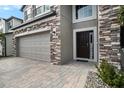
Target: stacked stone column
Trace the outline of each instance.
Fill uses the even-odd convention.
[[[99,53],[100,51],[100,56],[99,54],[100,59],[103,59],[104,58],[109,60],[109,62],[113,63],[118,65],[120,61],[120,50],[119,52],[120,48],[120,26],[118,22],[117,16],[118,10],[120,6],[116,5],[103,5],[99,6],[99,21],[98,19],[99,23],[99,34],[100,38],[99,39],[100,43],[99,47],[100,45]]]

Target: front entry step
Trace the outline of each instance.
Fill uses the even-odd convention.
[[[77,60],[75,61],[84,62],[88,62],[88,60]]]

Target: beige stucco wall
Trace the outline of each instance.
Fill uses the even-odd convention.
[[[60,9],[61,9],[60,12],[61,10],[60,14],[61,16],[60,17],[61,21],[60,19],[61,27],[61,59],[62,63],[66,63],[72,60],[73,58],[73,38],[72,23],[72,6],[70,6],[62,5]]]
[[[82,21],[84,22],[73,23],[73,29],[78,29],[91,27],[97,27],[97,23],[98,23],[97,19],[92,19],[94,20]]]

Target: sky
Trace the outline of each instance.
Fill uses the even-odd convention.
[[[0,5],[0,17],[3,18],[8,18],[12,16],[19,17],[17,18],[22,18],[22,15],[23,17],[21,10],[20,12],[21,5]]]

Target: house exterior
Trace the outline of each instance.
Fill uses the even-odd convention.
[[[12,38],[13,37],[12,34],[13,33],[11,29],[16,26],[20,25],[22,23],[22,19],[12,16],[7,19],[1,18],[0,21],[0,32],[4,33],[6,38],[5,44],[0,46],[3,48],[1,48],[2,53],[1,51],[1,55],[6,56],[4,55],[8,56],[12,56],[13,52],[13,45],[12,41],[13,43]],[[5,46],[3,47],[1,46]]]
[[[2,56],[2,51],[3,53],[2,48],[2,43],[0,39],[0,56]]]
[[[16,56],[24,57],[38,60],[42,60],[50,62],[53,64],[63,64],[68,62],[72,60],[77,60],[81,61],[82,60],[84,61],[97,62],[101,59],[105,58],[109,60],[109,61],[118,65],[120,61],[120,51],[119,53],[120,45],[120,27],[117,21],[117,11],[120,7],[116,5],[103,5],[99,6],[93,5],[50,5],[52,6],[46,5],[25,5],[20,9],[23,13],[24,17],[23,22],[22,24],[18,26],[13,28],[14,32],[13,34],[14,54]]]

